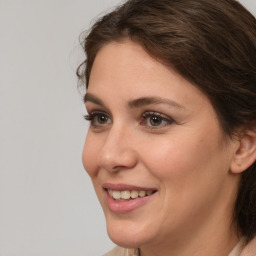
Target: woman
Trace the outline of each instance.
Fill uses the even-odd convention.
[[[109,14],[100,19],[85,38],[84,47],[87,59],[78,69],[77,75],[86,85],[87,91],[84,99],[88,114],[85,118],[91,122],[83,152],[83,163],[92,180],[96,192],[105,214],[109,236],[118,246],[106,256],[125,255],[155,256],[159,255],[200,256],[251,256],[256,255],[256,163],[256,22],[254,17],[237,2],[232,0],[130,0]]]

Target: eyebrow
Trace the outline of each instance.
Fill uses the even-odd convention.
[[[165,98],[155,97],[144,97],[140,98],[133,100],[128,103],[131,108],[143,107],[143,106],[155,104],[166,104],[171,106],[172,107],[178,108],[181,109],[185,109],[185,107],[173,100]]]
[[[84,103],[89,102],[91,102],[101,106],[106,107],[103,101],[97,97],[90,93],[86,93],[84,97]]]
[[[134,108],[136,108],[154,104],[166,104],[176,108],[183,109],[185,109],[186,108],[182,105],[173,100],[165,98],[155,97],[140,97],[142,98],[135,99],[131,101],[128,102],[129,107]],[[91,102],[100,106],[105,107],[107,107],[106,106],[103,101],[94,95],[90,93],[86,93],[84,97],[84,103],[89,102]]]

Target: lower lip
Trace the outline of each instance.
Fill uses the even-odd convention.
[[[109,208],[112,212],[119,213],[125,213],[130,212],[144,205],[145,204],[154,197],[155,194],[153,194],[149,196],[141,197],[141,198],[139,197],[135,199],[132,199],[128,201],[121,201],[115,200],[111,197],[107,191],[106,190],[107,198],[107,204]]]

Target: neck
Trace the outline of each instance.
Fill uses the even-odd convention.
[[[228,255],[236,245],[239,241],[239,237],[234,230],[231,235],[230,230],[227,234],[223,233],[221,234],[218,232],[209,233],[201,237],[201,236],[188,237],[184,237],[180,239],[168,239],[168,244],[161,243],[156,246],[149,247],[145,246],[140,248],[140,256],[160,256],[164,255],[169,256],[169,255],[174,256],[188,256],[186,255],[195,256],[228,256]]]
[[[217,197],[215,201],[210,202],[207,206],[203,208],[196,214],[187,219],[187,221],[178,224],[176,229],[174,226],[171,232],[158,234],[152,239],[150,243],[145,244],[140,247],[140,256],[188,256],[228,256],[229,254],[239,241],[241,237],[236,224],[233,220],[233,213],[237,189],[238,186],[227,184],[220,193],[221,196]],[[237,177],[237,183],[240,181]]]
[[[164,255],[169,256],[188,256],[186,255],[195,256],[228,256],[232,250],[239,241],[241,237],[239,234],[237,226],[233,221],[232,216],[233,208],[233,203],[228,204],[223,207],[214,207],[209,209],[209,213],[204,215],[206,218],[201,218],[202,216],[194,217],[193,220],[188,223],[184,223],[183,227],[171,234],[164,234],[161,238],[160,236],[156,237],[152,243],[140,247],[140,256],[160,256]]]

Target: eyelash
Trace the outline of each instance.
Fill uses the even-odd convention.
[[[173,119],[164,115],[160,113],[151,111],[146,111],[148,112],[144,112],[142,115],[143,120],[139,123],[142,125],[149,128],[150,129],[159,129],[163,127],[167,126],[173,123],[174,121]],[[150,119],[148,118],[158,118],[161,123],[160,125],[156,125],[156,126],[148,124],[147,123],[148,120],[150,123]],[[161,124],[164,122],[166,124]]]
[[[173,119],[162,114],[157,112],[150,111],[146,111],[141,115],[142,119],[140,122],[140,126],[141,125],[152,130],[160,129],[161,128],[169,125],[175,122],[174,121]],[[90,121],[91,126],[98,128],[106,125],[109,124],[108,122],[103,124],[95,123],[97,122],[96,118],[101,116],[102,117],[106,118],[106,119],[102,121],[107,121],[112,119],[104,112],[99,111],[95,111],[91,113],[88,113],[90,114],[84,116],[85,120]],[[160,123],[159,125],[154,125],[147,122],[153,121],[149,119],[151,118],[157,118]],[[164,125],[163,123],[164,121]]]
[[[106,118],[110,120],[110,117],[104,112],[99,111],[95,111],[91,113],[88,113],[90,114],[84,116],[85,120],[90,121],[91,126],[96,127],[100,127],[104,124],[95,124],[94,121],[95,123],[95,118],[98,117],[100,117],[101,116]]]

